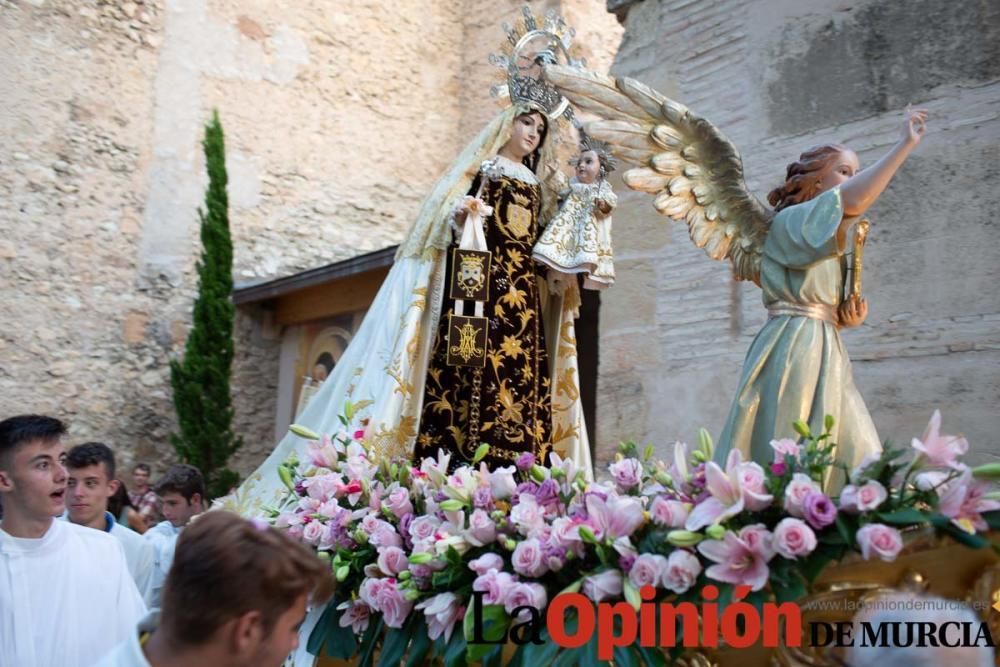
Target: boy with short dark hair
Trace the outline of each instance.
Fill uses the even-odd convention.
[[[160,667],[164,665],[210,665],[214,667],[276,667],[298,646],[298,632],[310,600],[316,604],[328,599],[332,585],[331,569],[310,550],[278,530],[259,521],[248,521],[226,511],[211,511],[195,519],[178,540],[175,560],[167,578],[161,611],[150,613],[131,637],[95,667]]]
[[[63,510],[68,475],[63,465],[64,449],[61,440],[67,429],[60,420],[40,415],[23,415],[0,421],[0,491],[5,513],[0,526],[0,665],[30,665],[34,667],[87,667],[126,637],[146,609],[128,571],[121,544],[108,534],[55,519]]]
[[[154,559],[154,550],[151,543],[143,539],[141,535],[117,522],[116,517],[108,511],[108,500],[118,491],[120,484],[115,476],[115,458],[111,449],[103,443],[91,442],[72,447],[64,460],[68,475],[66,506],[68,520],[75,524],[89,527],[109,533],[122,544],[130,573],[140,593],[148,603],[152,580]]]
[[[175,464],[170,467],[156,485],[156,492],[161,501],[164,520],[147,531],[144,536],[154,547],[154,571],[149,600],[152,609],[160,606],[162,589],[173,560],[175,544],[180,533],[192,518],[204,511],[205,491],[203,476],[196,467],[188,464]]]

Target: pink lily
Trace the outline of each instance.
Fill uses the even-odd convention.
[[[921,439],[913,438],[911,447],[925,456],[932,465],[952,467],[958,469],[963,466],[957,459],[967,453],[969,446],[967,440],[962,436],[940,435],[941,415],[939,410],[935,410]]]
[[[971,470],[966,469],[959,477],[948,482],[939,495],[939,511],[944,515],[950,518],[955,525],[972,535],[977,531],[984,531],[989,528],[981,513],[1000,509],[1000,502],[983,498],[990,487],[989,483],[979,480],[973,480]]]
[[[603,500],[595,494],[587,495],[586,504],[588,523],[593,529],[595,536],[599,539],[629,537],[644,521],[643,507],[638,499],[630,497],[620,497],[612,495]]]
[[[705,556],[716,563],[705,571],[706,576],[717,581],[749,586],[755,591],[762,589],[768,583],[769,571],[767,563],[773,555],[773,549],[767,544],[768,540],[761,540],[759,531],[755,531],[745,539],[732,532],[727,532],[721,540],[710,540],[701,542],[696,548]]]
[[[688,531],[695,531],[707,526],[721,522],[738,514],[746,508],[758,511],[772,502],[772,496],[762,492],[764,487],[753,488],[744,485],[743,481],[759,477],[756,473],[760,472],[759,478],[763,479],[763,473],[755,463],[744,463],[739,451],[734,449],[730,452],[724,472],[714,461],[708,462],[705,467],[706,485],[710,497],[697,504],[688,516],[685,526]]]

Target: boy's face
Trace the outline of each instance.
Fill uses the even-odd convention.
[[[297,648],[299,643],[299,631],[306,615],[306,596],[302,595],[295,603],[278,618],[270,633],[264,636],[256,648],[254,657],[247,665],[273,666],[277,667],[283,663],[287,656]]]
[[[104,513],[107,509],[109,499],[117,490],[118,482],[108,478],[107,471],[104,464],[99,463],[89,466],[68,470],[68,483],[66,505],[70,520],[76,524],[93,526],[99,519],[103,519]]]
[[[191,502],[184,498],[180,493],[174,492],[166,492],[159,496],[162,503],[162,515],[176,527],[183,527],[196,515],[201,512],[201,501],[200,494],[193,494]]]
[[[64,504],[67,480],[67,473],[62,463],[65,456],[65,448],[59,438],[49,440],[35,440],[18,445],[12,454],[0,459],[0,493],[4,493],[3,502],[7,512],[18,511],[30,520],[41,521],[61,514],[65,508]]]
[[[600,163],[597,154],[593,151],[583,151],[578,160],[575,172],[576,178],[580,183],[589,184],[595,183],[598,179],[600,175]]]
[[[150,474],[145,469],[137,468],[132,472],[133,484],[137,490],[142,490],[148,488]]]

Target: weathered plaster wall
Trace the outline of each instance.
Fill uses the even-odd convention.
[[[965,431],[979,460],[1000,454],[995,435],[1000,427],[1000,308],[996,210],[1000,202],[997,181],[1000,152],[1000,7],[995,3],[955,3],[938,0],[896,3],[854,1],[728,0],[705,2],[647,0],[629,5],[625,34],[612,72],[637,78],[684,103],[719,126],[742,151],[749,186],[762,197],[782,179],[785,165],[805,148],[826,141],[842,141],[857,149],[863,164],[871,164],[895,142],[904,106],[910,102],[930,108],[929,134],[869,214],[873,226],[866,254],[865,291],[871,304],[867,324],[844,334],[858,383],[883,437],[904,441],[920,434],[935,407],[944,413],[946,431]],[[663,448],[678,439],[693,439],[699,425],[718,435],[732,399],[744,354],[766,316],[756,286],[731,281],[727,265],[711,261],[690,243],[685,227],[656,215],[647,196],[623,195],[615,219],[618,283],[602,298],[599,443],[599,458],[609,458],[618,439],[636,435]]]

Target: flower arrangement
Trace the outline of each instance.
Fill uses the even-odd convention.
[[[289,494],[272,513],[274,522],[329,561],[339,588],[308,640],[308,650],[371,665],[377,653],[379,665],[422,664],[441,659],[448,667],[475,662],[500,665],[501,645],[472,643],[472,599],[478,596],[488,639],[503,639],[529,607],[542,611],[559,592],[581,592],[595,603],[622,598],[638,609],[642,587],[653,586],[659,600],[696,601],[704,583],[718,586],[720,606],[731,600],[736,586],[752,591],[745,601],[758,605],[773,597],[779,602],[800,599],[825,565],[855,551],[865,559],[894,560],[903,547],[901,529],[931,525],[976,548],[989,544],[979,533],[1000,524],[1000,506],[983,478],[1000,477],[1000,466],[992,464],[973,470],[960,461],[969,448],[964,438],[940,434],[940,414],[935,412],[925,434],[908,448],[890,447],[851,470],[835,465],[828,416],[824,433],[814,435],[804,423],[795,424],[801,439],[773,441],[774,460],[763,466],[732,453],[723,467],[713,461],[713,443],[703,430],[697,447],[676,443],[669,462],[654,460],[651,446],[640,453],[634,443],[623,444],[605,483],[588,482],[572,462],[553,455],[548,466],[525,454],[513,466],[491,470],[477,463],[488,451],[481,446],[474,463],[453,468],[447,454],[419,462],[371,459],[361,431],[320,436],[298,426],[291,430],[310,441],[304,461],[289,460],[278,469]],[[542,628],[536,642],[518,646],[511,665],[558,658],[569,664],[589,664],[595,653],[593,644],[566,650],[551,643]],[[637,646],[615,651],[616,664],[665,664],[661,653]],[[843,486],[835,498],[824,492],[831,475],[841,475]],[[346,430],[354,415],[349,404],[342,419]]]

